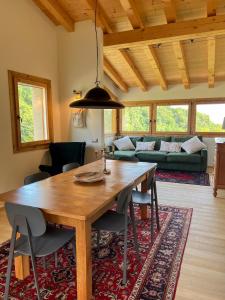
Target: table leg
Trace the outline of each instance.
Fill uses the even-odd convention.
[[[90,300],[92,297],[92,274],[91,251],[91,226],[90,222],[83,220],[85,221],[78,221],[76,224],[76,250],[77,272],[77,300]]]
[[[139,207],[140,207],[141,219],[144,220],[148,218],[148,211],[147,206],[148,208],[147,204],[140,204]],[[147,188],[147,177],[145,180],[141,182],[141,191],[142,193],[146,193],[148,191]]]
[[[26,277],[30,275],[30,265],[29,256],[18,256],[14,258],[15,272],[15,277],[20,280],[24,280]],[[20,234],[18,232],[17,237],[18,239],[20,235]]]

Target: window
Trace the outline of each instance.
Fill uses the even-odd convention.
[[[149,132],[150,116],[150,110],[149,106],[137,106],[133,107],[125,107],[122,111],[122,132]]]
[[[156,108],[156,132],[173,132],[177,133],[181,132],[186,133],[188,132],[189,122],[189,105],[157,105]]]
[[[114,109],[105,109],[104,112],[104,134],[111,134],[116,133],[116,110]]]
[[[11,102],[13,141],[14,152],[37,149],[46,147],[52,139],[51,108],[51,83],[49,80],[36,77],[11,71],[9,71],[9,82]]]
[[[211,103],[209,104],[196,104],[196,111],[195,130],[196,132],[203,133],[207,132],[208,133],[216,133],[225,132],[225,131],[222,127],[223,120],[225,116],[225,103]]]

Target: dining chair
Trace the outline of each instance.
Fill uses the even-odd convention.
[[[117,200],[117,207],[116,211],[109,210],[103,215],[93,224],[93,228],[97,231],[97,247],[99,250],[100,240],[100,231],[106,231],[114,233],[119,233],[124,232],[124,243],[123,264],[123,284],[126,284],[127,280],[127,251],[128,229],[128,225],[131,223],[133,231],[134,241],[135,248],[137,256],[137,260],[139,261],[139,249],[137,237],[135,218],[134,209],[132,200],[132,196],[133,184],[126,188],[118,195]],[[128,206],[130,213],[130,218],[128,215]]]
[[[50,177],[50,174],[46,172],[37,172],[39,173],[35,173],[31,175],[25,177],[24,181],[24,185],[26,185],[40,181]]]
[[[57,228],[46,224],[46,221],[40,209],[33,207],[11,203],[6,203],[5,206],[6,212],[9,222],[12,227],[12,233],[11,237],[6,280],[4,300],[8,300],[13,260],[14,257],[21,255],[31,256],[31,260],[38,300],[41,299],[39,290],[38,279],[35,261],[35,257],[43,257],[55,252],[64,246],[67,242],[72,241],[73,248],[75,252],[75,237],[74,230],[62,228]],[[17,239],[16,239],[18,232],[21,236]]]
[[[151,216],[150,220],[151,224],[150,223],[152,241],[153,243],[154,229],[154,204],[155,206],[155,212],[157,228],[159,231],[160,229],[159,213],[158,204],[157,190],[156,183],[155,174],[157,166],[149,172],[147,180],[147,188],[148,192],[144,193],[137,190],[133,190],[132,193],[133,203],[141,205],[146,204],[150,206],[151,210]]]
[[[64,172],[66,172],[76,168],[80,167],[80,164],[75,162],[71,163],[63,165],[62,170]]]

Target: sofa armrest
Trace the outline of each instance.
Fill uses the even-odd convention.
[[[202,170],[205,171],[207,170],[208,156],[208,150],[206,149],[202,149],[201,151],[202,165]]]

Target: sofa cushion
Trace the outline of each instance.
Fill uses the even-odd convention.
[[[140,152],[136,152],[136,155],[140,161],[151,162],[161,162],[166,161],[167,153],[168,152],[151,151],[138,151]]]
[[[160,149],[161,141],[161,140],[166,142],[170,142],[171,141],[171,137],[169,136],[144,136],[143,141],[144,142],[149,142],[154,141],[156,142],[155,146],[155,150],[158,151]]]
[[[135,150],[135,148],[133,144],[128,136],[126,136],[124,137],[113,141],[114,145],[119,149],[117,150]]]
[[[183,143],[188,140],[192,138],[194,136],[172,136],[171,139],[172,142],[178,142]],[[198,137],[202,142],[202,136],[198,136]]]
[[[136,153],[134,153],[136,152],[131,150],[129,151],[130,150],[125,151],[127,150],[121,151],[118,150],[114,152],[114,154],[115,158],[126,157],[134,157]],[[113,155],[112,151],[110,154]]]
[[[138,142],[142,142],[143,141],[143,137],[141,136],[137,137],[133,136],[130,136],[130,139],[134,146],[136,147],[136,143]]]
[[[198,152],[203,149],[207,148],[205,144],[201,142],[197,136],[195,136],[193,137],[182,144],[181,146],[188,154],[192,154]]]
[[[181,152],[179,153],[168,153],[167,158],[167,162],[171,162],[178,163],[176,162],[185,163],[192,163],[197,164],[201,163],[201,155],[199,154],[188,154],[185,152]]]

